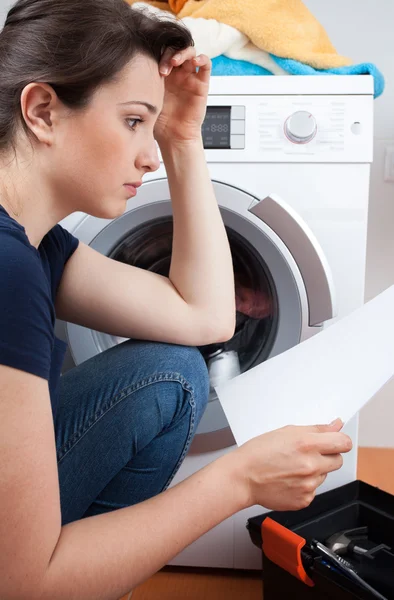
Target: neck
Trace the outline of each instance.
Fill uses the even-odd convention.
[[[39,170],[32,161],[26,166],[24,162],[15,160],[11,163],[0,165],[0,203],[12,218],[24,227],[29,241],[34,247],[38,248],[44,236],[60,221],[73,211],[66,209],[56,200],[56,196],[45,181],[39,174]]]

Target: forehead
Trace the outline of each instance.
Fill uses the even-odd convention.
[[[152,59],[142,55],[138,55],[120,71],[115,81],[114,81],[102,87],[101,94],[102,99],[107,100],[111,99],[117,103],[124,103],[132,100],[146,102],[155,105],[160,110],[162,106],[164,94],[164,78],[160,75],[157,63]]]

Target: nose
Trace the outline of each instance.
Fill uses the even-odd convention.
[[[160,162],[158,154],[158,147],[153,137],[148,146],[141,150],[136,159],[136,165],[137,169],[147,172],[152,172],[158,170],[160,166]]]

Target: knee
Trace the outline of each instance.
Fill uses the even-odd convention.
[[[159,373],[174,373],[181,377],[190,389],[195,403],[197,419],[201,417],[208,402],[209,390],[209,379],[207,367],[204,358],[198,349],[194,347],[167,343],[133,340],[129,340],[112,349],[119,355],[120,369],[124,369],[125,365],[132,364],[134,377],[141,379]]]
[[[175,345],[168,344],[166,348],[167,357],[170,364],[167,363],[167,368],[171,365],[172,369],[181,375],[191,388],[196,406],[197,419],[201,418],[208,402],[209,390],[209,379],[207,367],[204,359],[200,351],[194,347]]]

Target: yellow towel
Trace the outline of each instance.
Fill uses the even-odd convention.
[[[171,12],[173,12],[172,11],[168,3],[168,2],[163,1],[159,0],[124,0],[130,5],[137,3],[135,2],[140,2],[142,1],[157,8]]]
[[[170,9],[176,14],[178,14],[180,12],[187,1],[188,0],[168,0],[169,6]]]
[[[344,66],[351,64],[351,60],[338,54],[330,41],[326,32],[322,26],[300,0],[187,0],[180,12],[176,10],[182,6],[183,0],[170,0],[170,4],[150,0],[149,3],[163,9],[178,12],[178,18],[191,17],[198,18],[213,19],[231,26],[242,32],[259,48],[280,57],[289,58],[308,64],[317,69],[325,69]],[[129,4],[133,4],[136,0],[127,0]]]

